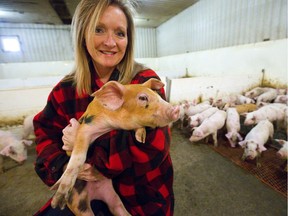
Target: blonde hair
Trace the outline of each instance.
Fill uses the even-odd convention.
[[[95,34],[95,29],[98,22],[101,16],[107,8],[111,5],[118,7],[123,11],[127,19],[127,25],[128,23],[127,32],[128,42],[125,55],[117,67],[120,73],[119,80],[117,80],[123,84],[126,84],[130,82],[134,74],[133,70],[134,66],[134,46],[135,30],[133,18],[133,14],[134,10],[132,1],[122,0],[82,0],[78,5],[76,9],[73,17],[71,26],[72,32],[72,38],[74,43],[75,61],[75,68],[73,73],[71,74],[70,79],[72,78],[76,85],[77,94],[81,95],[84,93],[91,94],[91,73],[89,67],[90,62],[91,58],[87,50],[85,43],[85,33],[88,32],[87,36]]]

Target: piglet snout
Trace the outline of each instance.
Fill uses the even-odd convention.
[[[27,157],[23,156],[18,156],[18,158],[16,160],[17,163],[21,165],[24,164],[27,159]]]

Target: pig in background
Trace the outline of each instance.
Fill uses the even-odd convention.
[[[215,94],[215,97],[209,97],[207,102],[200,92],[199,98],[206,103],[201,102],[202,109],[197,110],[198,105],[195,100],[186,100],[185,105],[184,119],[188,120],[188,124],[185,128],[181,127],[185,133],[189,134],[189,140],[192,142],[196,142],[206,138],[205,142],[208,136],[212,134],[214,141],[214,145],[218,145],[218,141],[215,139],[222,139],[230,143],[229,147],[236,148],[238,147],[239,142],[246,145],[247,142],[243,140],[242,136],[245,137],[245,135],[252,136],[249,133],[255,134],[252,129],[262,121],[267,120],[272,123],[273,128],[274,138],[283,137],[287,139],[288,131],[287,122],[288,124],[287,88],[257,87],[245,92],[226,95],[222,92],[220,95],[218,90]],[[218,110],[226,111],[227,115],[226,120],[226,129],[227,133],[222,137],[215,138],[215,131],[219,131],[216,125],[222,123],[220,119],[212,123],[207,124],[210,115],[207,113],[214,108]],[[258,155],[265,149],[264,145],[255,148],[255,156],[250,156],[243,154],[244,159],[255,158],[258,160]],[[263,137],[258,137],[257,139],[262,141],[266,139],[268,135],[263,135]],[[233,112],[232,116],[230,112],[233,108]],[[270,125],[267,121],[266,125]]]
[[[244,148],[244,152],[242,158],[242,160],[246,160],[246,159],[250,160],[254,160],[256,157],[256,161],[257,167],[261,166],[259,159],[260,156],[263,151],[267,150],[264,145],[266,144],[270,137],[271,141],[273,138],[274,132],[274,128],[272,123],[268,120],[261,120],[256,126],[251,129],[247,135],[246,135],[244,140],[239,142],[238,144],[243,148]]]
[[[272,88],[270,89],[265,92],[261,94],[257,97],[257,101],[256,104],[258,105],[262,102],[270,102],[274,101],[274,100],[277,96],[277,90]]]
[[[23,128],[22,135],[22,139],[27,139],[31,137],[32,136],[34,137],[35,136],[34,132],[34,128],[33,121],[35,114],[31,114],[27,116],[26,116],[23,121]]]
[[[271,122],[284,122],[287,114],[287,107],[285,104],[273,103],[272,104],[268,104],[252,112],[247,113],[243,114],[245,117],[244,125],[250,125],[257,124],[259,121],[267,119]]]
[[[276,103],[282,103],[288,105],[287,102],[288,104],[288,95],[277,95],[277,96],[273,102]]]
[[[192,133],[191,137],[188,139],[192,142],[195,142],[203,139],[209,136],[210,135],[212,135],[213,139],[213,142],[215,147],[218,146],[218,141],[217,136],[218,130],[222,129],[225,124],[226,118],[226,112],[222,110],[219,110],[204,120],[200,126],[199,127],[195,127],[195,129]]]
[[[27,158],[27,147],[32,145],[33,141],[22,139],[17,138],[12,132],[8,131],[0,130],[0,173],[4,173],[3,162],[3,156],[9,157],[20,164],[23,164]]]
[[[288,142],[287,140],[279,139],[275,139],[275,140],[280,146],[280,147],[277,152],[276,155],[283,160],[284,160],[283,169],[286,172],[288,172],[288,166],[287,162],[288,158]]]
[[[205,119],[209,117],[213,114],[218,110],[219,110],[219,109],[215,107],[211,107],[199,113],[194,114],[196,115],[188,116],[188,125],[192,130],[195,127],[199,126]]]
[[[232,148],[236,147],[237,141],[242,141],[243,139],[239,132],[240,132],[241,125],[240,122],[240,116],[236,108],[228,108],[226,112],[227,113],[226,126],[227,132],[225,135],[228,140]]]
[[[184,107],[184,111],[186,116],[191,116],[204,111],[205,110],[210,108],[213,106],[211,106],[209,101],[204,101],[200,103],[193,105],[195,104],[188,104]]]

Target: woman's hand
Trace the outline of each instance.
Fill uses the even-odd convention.
[[[71,118],[73,119],[70,119],[70,124],[65,127],[62,131],[63,134],[62,139],[62,140],[64,144],[62,147],[63,150],[70,152],[73,150],[74,143],[76,138],[76,133],[80,124],[79,123],[75,118]]]

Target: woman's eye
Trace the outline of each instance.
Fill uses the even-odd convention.
[[[124,32],[120,31],[121,32],[117,32],[117,36],[121,37],[125,37],[126,35]]]
[[[104,32],[103,28],[97,27],[96,26],[95,33],[103,33]]]

